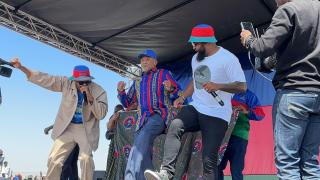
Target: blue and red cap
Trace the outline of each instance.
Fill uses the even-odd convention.
[[[213,43],[217,42],[217,40],[215,36],[215,32],[213,28],[209,25],[205,24],[201,24],[196,26],[192,29],[191,35],[189,41],[190,42],[204,42]]]
[[[73,77],[72,75],[69,79],[71,80],[78,81],[90,81],[95,78],[90,75],[90,71],[88,67],[83,65],[77,65],[79,66],[75,66],[73,70]]]
[[[139,54],[138,57],[139,60],[144,57],[150,57],[154,59],[157,59],[157,55],[156,54],[153,50],[148,49],[144,51]]]

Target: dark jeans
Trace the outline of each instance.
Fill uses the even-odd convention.
[[[232,178],[232,180],[243,180],[243,176],[242,172],[244,168],[244,164],[246,152],[248,141],[244,139],[237,136],[232,135],[230,138],[226,151],[221,162],[219,166],[219,180],[223,180],[224,178],[223,170],[226,168],[228,160],[230,162],[230,166]]]
[[[161,169],[165,170],[173,177],[176,168],[174,168],[181,145],[181,136],[186,132],[192,132],[201,130],[202,136],[202,140],[203,148],[202,152],[203,168],[203,179],[208,180],[217,180],[218,175],[217,162],[218,151],[224,136],[227,129],[228,123],[222,119],[210,116],[205,115],[198,112],[194,107],[189,105],[182,108],[178,115],[176,119],[173,120],[169,128],[166,138],[164,146],[164,155],[162,164]]]
[[[78,180],[78,172],[77,163],[79,152],[79,147],[77,144],[75,147],[68,157],[64,163],[63,168],[62,166],[62,171],[60,179],[63,180]]]
[[[276,96],[274,101],[273,110],[273,114],[275,149],[275,156],[276,166],[278,170],[278,176],[280,180],[320,180],[320,169],[318,160],[320,140],[319,134],[320,130],[320,93],[303,92],[295,90],[277,90]]]

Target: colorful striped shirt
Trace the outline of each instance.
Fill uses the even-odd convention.
[[[156,113],[160,115],[165,124],[168,126],[170,122],[172,114],[172,105],[173,101],[181,95],[182,91],[180,86],[172,76],[168,70],[162,69],[158,69],[154,68],[147,73],[144,73],[139,79],[135,80],[127,93],[124,91],[118,91],[118,97],[123,106],[126,108],[135,103],[138,102],[138,119],[136,123],[136,130],[138,130],[146,123],[147,119]],[[173,89],[171,92],[165,90],[163,83],[165,80],[169,80],[171,82]]]

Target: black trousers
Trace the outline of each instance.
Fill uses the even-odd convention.
[[[77,164],[79,152],[79,147],[80,146],[76,145],[73,150],[68,157],[64,163],[63,168],[62,166],[61,180],[78,180],[78,171]]]
[[[161,169],[165,170],[173,177],[176,168],[174,168],[181,145],[181,137],[183,133],[188,132],[201,131],[203,148],[202,152],[203,168],[203,179],[208,180],[218,180],[218,168],[217,161],[218,151],[228,126],[228,123],[224,120],[219,118],[206,115],[199,113],[193,106],[189,105],[182,108],[177,117],[172,122],[169,128],[166,138],[164,146],[164,155],[162,164]]]

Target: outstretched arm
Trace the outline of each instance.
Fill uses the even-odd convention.
[[[23,66],[18,58],[16,58],[11,61],[11,62],[14,67],[20,70],[25,73],[29,81],[42,87],[52,91],[58,92],[62,92],[62,91],[64,84],[65,83],[69,80],[68,79],[67,77],[56,76],[52,76],[45,73],[39,72],[34,72],[27,68]]]
[[[16,68],[20,70],[24,73],[25,73],[28,79],[31,77],[32,73],[33,72],[21,64],[20,60],[18,58],[14,58],[11,62],[12,65]]]

